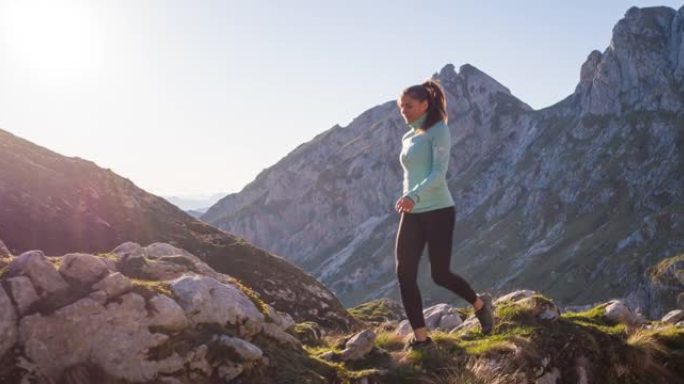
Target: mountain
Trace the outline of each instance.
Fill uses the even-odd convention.
[[[446,66],[432,77],[440,81],[447,93],[452,144],[448,182],[456,203],[457,218],[451,269],[469,279],[477,290],[503,291],[522,287],[546,292],[563,305],[579,304],[628,295],[639,286],[647,268],[684,250],[684,10],[677,11],[667,7],[631,8],[615,26],[610,44],[603,52],[592,51],[583,65],[575,92],[547,109],[535,110],[511,94],[510,90],[472,65]],[[365,111],[345,127],[334,126],[300,146],[258,176],[240,192],[228,195],[208,210],[201,218],[293,261],[331,288],[346,306],[381,297],[398,297],[393,251],[399,217],[392,208],[401,191],[400,138],[407,129],[392,100]],[[420,285],[426,303],[456,300],[451,293],[430,283]],[[431,280],[425,257],[418,277],[421,282]]]
[[[59,255],[70,252],[83,252],[96,253],[109,252],[123,242],[133,242],[145,245],[157,242],[164,242],[184,249],[200,258],[219,272],[228,274],[253,289],[269,304],[282,311],[286,309],[297,321],[310,320],[327,323],[332,326],[346,327],[352,321],[340,303],[328,289],[298,267],[284,259],[254,246],[241,238],[222,231],[190,216],[165,200],[144,191],[128,180],[83,159],[65,157],[0,129],[0,236],[13,255],[34,249],[41,249],[48,255]]]

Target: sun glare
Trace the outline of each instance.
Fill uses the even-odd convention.
[[[12,64],[26,71],[50,81],[71,80],[95,75],[99,68],[99,36],[95,14],[87,2],[23,1],[10,1],[0,1],[0,41],[5,44]]]

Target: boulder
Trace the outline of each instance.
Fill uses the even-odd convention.
[[[639,314],[632,311],[625,303],[620,300],[612,300],[604,304],[605,308],[605,316],[608,320],[619,323],[623,323],[629,325],[639,325],[644,323],[645,319]]]
[[[684,310],[679,309],[671,311],[664,316],[661,320],[663,322],[674,324],[684,320]]]
[[[9,297],[4,290],[0,285],[0,358],[16,343],[18,334],[17,321],[17,315],[14,307]]]
[[[183,310],[178,303],[169,297],[164,295],[158,294],[149,299],[149,306],[151,307],[150,316],[148,322],[149,325],[159,327],[165,330],[174,331],[182,330],[188,326],[189,322]]]
[[[357,360],[362,358],[366,355],[373,349],[376,335],[372,330],[365,330],[356,334],[345,344],[345,348],[339,357],[343,360]]]
[[[108,275],[98,282],[92,286],[94,287],[92,288],[106,292],[109,298],[113,298],[118,296],[131,290],[132,286],[131,280],[119,272],[115,272]]]
[[[301,342],[297,338],[286,332],[279,326],[273,323],[263,322],[263,328],[262,333],[267,336],[283,344],[288,344],[294,346],[300,346]]]
[[[93,255],[81,253],[71,253],[63,256],[59,271],[63,276],[85,284],[91,284],[101,279],[109,273],[106,263],[99,257]]]
[[[251,361],[260,359],[263,357],[263,353],[261,349],[255,345],[242,339],[225,335],[216,335],[213,340],[215,342],[220,346],[229,348],[241,358],[246,361]]]
[[[104,306],[89,298],[84,298],[62,308],[49,315],[33,314],[21,319],[19,327],[20,342],[23,346],[26,357],[37,364],[48,377],[58,378],[67,367],[88,361],[102,368],[108,375],[134,382],[142,382],[152,380],[161,372],[172,372],[182,369],[192,355],[181,356],[176,354],[160,359],[150,358],[149,351],[167,341],[169,337],[163,334],[151,333],[146,322],[147,311],[144,298],[134,293],[129,293],[120,297],[120,302],[112,302]]]
[[[32,305],[40,299],[31,281],[31,279],[25,276],[18,276],[7,279],[10,290],[15,303],[17,304],[19,314],[22,315],[26,313]]]
[[[525,290],[518,290],[499,297],[495,301],[494,299],[494,304],[499,304],[507,301],[516,302],[520,300],[534,296],[536,292],[532,290],[528,290],[524,289]]]
[[[28,276],[31,280],[39,295],[43,296],[68,289],[69,286],[52,264],[45,256],[42,251],[35,250],[23,253],[12,261],[8,268],[8,276],[23,275]]]
[[[211,323],[222,325],[229,323],[235,325],[240,324],[241,336],[253,335],[262,330],[264,316],[244,293],[234,286],[221,283],[210,277],[191,274],[186,274],[171,282],[171,287],[185,313],[192,324]]]
[[[462,320],[455,307],[445,303],[440,303],[424,309],[423,314],[425,320],[426,328],[429,330],[437,330],[448,331],[462,324]],[[412,328],[407,320],[402,320],[394,332],[399,336],[404,337],[412,333]]]

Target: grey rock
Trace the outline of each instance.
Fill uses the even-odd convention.
[[[357,360],[364,357],[373,349],[376,335],[372,330],[365,330],[356,334],[345,344],[345,348],[339,357],[343,360]]]
[[[226,362],[218,367],[218,374],[221,379],[225,382],[229,382],[236,378],[244,371],[244,367],[240,364],[231,362]]]
[[[216,343],[222,346],[227,347],[231,349],[243,359],[249,361],[258,360],[262,358],[263,354],[262,350],[255,345],[249,342],[239,338],[233,337],[226,335],[216,336],[214,340]]]
[[[507,301],[516,302],[522,299],[531,297],[537,293],[532,290],[518,290],[499,297],[494,301],[495,304],[499,304]]]
[[[667,313],[661,320],[662,322],[675,324],[679,322],[684,319],[684,310],[683,310],[677,309],[679,310],[674,310]]]
[[[101,290],[97,290],[92,292],[86,297],[101,305],[105,305],[107,303],[108,299],[108,295],[105,291]]]
[[[435,330],[448,331],[458,326],[463,322],[453,306],[445,303],[437,304],[424,309],[423,314],[425,321],[427,330]],[[412,329],[408,320],[402,320],[395,331],[396,335],[404,337],[412,333]]]
[[[164,295],[154,295],[149,301],[152,313],[148,321],[148,325],[160,327],[167,330],[177,331],[185,328],[190,324],[182,308],[172,299]]]
[[[301,342],[297,338],[286,332],[279,326],[273,323],[263,323],[262,333],[267,336],[283,344],[287,344],[293,346],[301,346]]]
[[[19,275],[25,275],[30,278],[39,295],[43,295],[62,291],[68,289],[68,285],[50,261],[48,261],[43,252],[35,250],[23,253],[13,260],[9,267],[8,273],[10,276]]]
[[[28,358],[37,364],[48,377],[57,378],[69,366],[89,361],[99,366],[109,375],[135,382],[148,381],[157,376],[159,372],[172,372],[182,369],[188,360],[176,354],[160,360],[150,360],[147,354],[148,350],[163,343],[169,338],[165,335],[150,333],[145,322],[146,314],[144,299],[137,294],[129,293],[121,297],[121,303],[112,302],[105,307],[89,298],[81,299],[46,316],[39,314],[30,315],[21,319],[19,327],[20,341]]]
[[[642,316],[636,313],[629,308],[623,301],[619,300],[612,300],[605,304],[605,317],[609,320],[630,325],[636,325],[643,324],[645,321]]]
[[[287,313],[278,311],[271,306],[266,303],[266,315],[272,319],[273,323],[283,330],[286,330],[296,324],[291,315]]]
[[[412,328],[408,320],[404,320],[400,322],[395,331],[395,334],[401,337],[404,337],[412,333]]]
[[[105,291],[110,298],[116,297],[131,290],[132,284],[130,280],[119,272],[115,272],[108,275],[98,282],[93,285],[93,289]]]
[[[17,305],[19,314],[22,315],[26,313],[34,303],[35,303],[40,299],[31,281],[31,279],[25,276],[19,276],[7,279],[13,299]]]
[[[462,319],[456,312],[454,306],[444,303],[439,304],[426,308],[423,312],[427,328],[431,330],[438,330],[447,331],[454,328],[462,323]]]
[[[59,271],[65,277],[73,279],[82,283],[89,284],[93,283],[99,280],[109,272],[106,263],[100,258],[94,255],[79,253],[71,253],[63,256],[61,265]]]
[[[125,242],[116,247],[112,252],[117,255],[121,259],[128,257],[144,257],[145,253],[144,248],[139,244],[132,242]]]
[[[0,285],[0,356],[3,356],[9,349],[13,347],[17,340],[18,335],[17,320],[17,315],[14,307],[9,297]]]
[[[240,329],[244,336],[257,334],[261,329],[264,317],[248,297],[237,288],[231,285],[223,284],[210,277],[195,275],[184,275],[171,282],[171,288],[177,297],[181,306],[192,324],[207,323],[215,323],[220,325],[241,323]]]

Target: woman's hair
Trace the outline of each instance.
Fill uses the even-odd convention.
[[[440,121],[447,123],[448,117],[446,107],[446,99],[445,94],[441,86],[436,81],[428,80],[420,84],[403,89],[402,96],[407,95],[421,102],[427,100],[428,102],[427,117],[421,129],[427,130]]]

